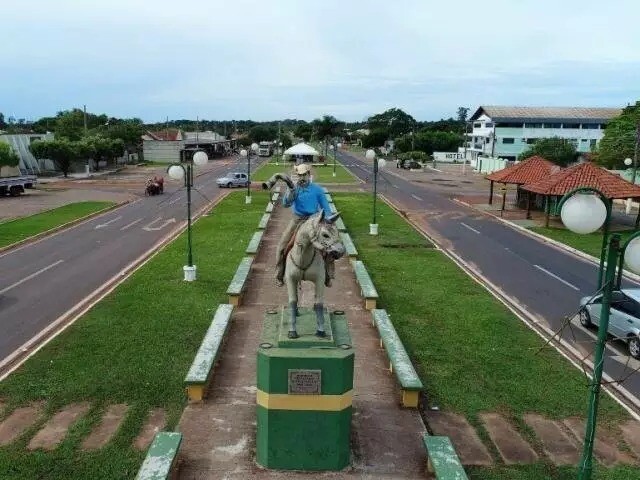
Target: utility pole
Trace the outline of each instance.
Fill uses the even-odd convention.
[[[632,182],[635,186],[638,164],[638,154],[640,139],[640,122],[638,122],[636,130],[636,135],[634,151],[633,167]]]
[[[87,120],[86,105],[83,105],[83,109],[84,125],[84,135],[87,136],[87,132],[88,128],[87,124]]]

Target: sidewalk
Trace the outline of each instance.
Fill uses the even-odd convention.
[[[426,457],[421,440],[425,428],[417,410],[399,408],[399,389],[387,368],[386,354],[380,349],[376,330],[371,326],[370,313],[364,309],[358,286],[347,257],[337,262],[335,283],[326,292],[325,305],[331,310],[338,309],[346,311],[355,348],[355,371],[352,432],[352,466],[340,472],[326,473],[285,472],[264,470],[255,463],[256,407],[256,356],[265,310],[287,304],[286,288],[275,287],[273,266],[276,245],[291,212],[276,206],[251,271],[248,287],[241,306],[234,311],[233,320],[220,362],[215,369],[207,399],[203,403],[187,405],[177,429],[183,433],[181,479],[268,479],[329,478],[412,479],[425,478]],[[311,306],[313,302],[313,285],[304,281],[300,306]]]

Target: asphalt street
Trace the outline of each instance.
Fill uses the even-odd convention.
[[[378,178],[378,192],[389,198],[401,209],[424,220],[428,232],[446,248],[456,254],[522,307],[553,331],[558,331],[568,316],[572,317],[577,311],[580,298],[592,295],[597,289],[597,266],[574,255],[539,241],[510,227],[495,219],[456,202],[445,192],[435,191],[424,184],[413,183],[382,169]],[[640,374],[632,372],[640,366],[640,362],[629,357],[625,343],[615,341],[608,345],[605,361],[605,371],[613,380],[629,377],[623,384],[640,401]],[[570,327],[563,330],[562,337],[585,356],[592,352],[596,330],[587,330],[574,320]],[[372,165],[361,158],[340,151],[340,161],[366,184],[373,184]],[[636,283],[627,281],[622,287],[638,287]]]
[[[121,271],[187,219],[186,191],[180,182],[165,179],[165,190],[163,195],[142,198],[37,242],[8,251],[0,255],[0,362],[34,336]],[[192,190],[192,213],[221,194],[215,182],[216,178],[229,171],[246,171],[246,162],[238,160],[211,161],[211,170],[195,178],[195,186]],[[252,167],[259,165],[259,161],[252,160]],[[194,263],[198,261],[196,252]]]

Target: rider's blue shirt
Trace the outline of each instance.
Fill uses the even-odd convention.
[[[292,207],[295,215],[305,217],[317,213],[322,207],[327,217],[331,215],[331,211],[323,190],[320,186],[312,182],[303,187],[298,185],[292,190],[288,190],[282,198],[282,204],[286,207]]]

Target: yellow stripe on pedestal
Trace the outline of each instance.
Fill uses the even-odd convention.
[[[352,405],[353,391],[351,390],[340,395],[328,395],[270,394],[258,389],[257,394],[257,404],[267,409],[280,410],[296,410],[319,411],[340,411]]]

